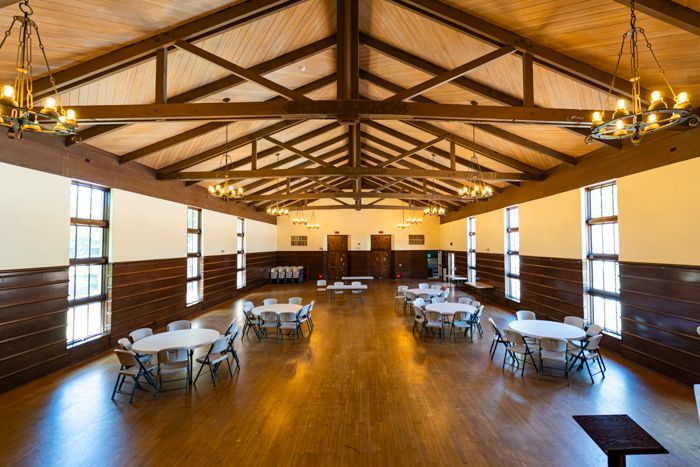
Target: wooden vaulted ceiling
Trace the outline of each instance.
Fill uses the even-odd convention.
[[[92,0],[82,2],[35,0],[31,2],[54,71],[63,105],[77,108],[83,142],[116,154],[123,163],[139,163],[154,168],[162,182],[208,185],[221,167],[227,125],[232,166],[247,194],[244,202],[261,209],[271,204],[270,195],[289,191],[284,203],[295,207],[303,203],[348,208],[397,204],[393,197],[422,206],[433,189],[445,207],[456,208],[463,204],[455,198],[474,148],[482,169],[497,192],[542,180],[560,164],[575,165],[579,159],[607,145],[584,143],[585,119],[603,103],[629,13],[625,1],[485,0],[338,0],[239,1],[195,0],[186,3],[152,0],[148,2]],[[700,95],[700,57],[691,52],[700,32],[700,0],[668,1],[638,0],[638,23],[645,28],[673,84],[695,96]],[[662,88],[663,81],[646,53],[641,62],[644,89]],[[14,49],[6,46],[0,53],[0,81],[12,80]],[[0,24],[9,23],[17,5],[0,8]],[[35,84],[36,97],[47,96],[49,81],[42,77]],[[613,94],[625,97],[630,87],[623,74]],[[476,145],[472,145],[472,124],[476,124]],[[37,62],[34,74],[46,73]],[[232,104],[220,104],[228,96]]]

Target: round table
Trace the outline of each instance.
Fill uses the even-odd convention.
[[[255,316],[259,316],[261,312],[266,311],[278,313],[288,312],[297,313],[300,311],[303,306],[294,304],[275,304],[271,305],[264,305],[256,307],[251,311]]]
[[[509,324],[509,328],[525,336],[539,339],[544,338],[548,338],[570,340],[580,340],[586,337],[586,332],[578,327],[558,322],[543,320],[523,320],[521,321],[513,321]]]
[[[438,312],[444,315],[448,315],[453,316],[455,312],[465,312],[472,313],[476,311],[476,307],[467,304],[453,303],[437,303],[435,304],[427,304],[425,307],[426,311]]]
[[[132,350],[137,353],[144,354],[155,354],[161,350],[175,348],[185,348],[189,350],[205,345],[211,344],[219,338],[220,334],[218,331],[210,329],[185,329],[155,334],[136,341],[132,346]]]
[[[409,289],[405,291],[408,292],[415,294],[417,296],[422,295],[437,296],[443,293],[444,291],[440,289],[421,289],[415,288],[417,289]]]

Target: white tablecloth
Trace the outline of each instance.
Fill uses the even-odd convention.
[[[524,320],[520,321],[513,321],[509,324],[509,328],[525,336],[535,338],[549,338],[571,340],[579,340],[586,337],[586,332],[578,327],[554,321],[540,320]]]
[[[472,313],[476,311],[476,307],[467,304],[453,303],[438,303],[436,304],[427,304],[425,308],[428,311],[433,311],[438,312],[444,315],[454,315],[455,312],[462,311]]]
[[[137,353],[144,354],[154,354],[164,349],[177,348],[185,348],[191,350],[198,347],[211,344],[221,336],[218,331],[210,329],[185,329],[155,334],[136,341],[132,346],[132,350]]]

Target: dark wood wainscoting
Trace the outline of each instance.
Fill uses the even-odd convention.
[[[622,311],[622,353],[628,358],[688,384],[700,382],[700,337],[695,329],[700,325],[700,266],[682,266],[620,262],[620,280]]]
[[[488,253],[476,252],[477,280],[492,285],[494,288],[490,295],[495,300],[502,303],[504,302],[504,292],[505,288],[504,277],[504,255],[501,253]]]
[[[246,285],[245,290],[248,290],[259,287],[269,282],[270,269],[278,264],[277,252],[259,252],[257,253],[250,253],[246,254]]]
[[[325,275],[324,264],[325,251],[281,251],[277,253],[277,265],[282,266],[303,266],[305,273],[305,280],[316,280],[319,274]]]
[[[66,366],[70,362],[66,347],[66,339],[68,283],[68,266],[53,267],[0,271],[0,391],[6,390]]]
[[[401,278],[412,279],[424,279],[428,277],[427,260],[427,250],[395,250],[393,253],[393,270],[394,274],[400,274]]]
[[[467,252],[455,251],[455,271],[456,275],[464,276],[468,276],[468,256]],[[447,263],[443,261],[443,267],[445,267]]]
[[[237,274],[237,254],[229,254],[227,255],[204,256],[203,261],[203,275],[204,279],[203,286],[203,307],[208,308],[230,299],[234,298],[237,294],[237,284],[236,280]]]
[[[583,317],[583,265],[581,260],[577,259],[551,258],[527,256],[520,256],[521,301],[520,308],[536,311],[537,315],[547,319],[562,321],[567,316],[574,316]]]
[[[350,275],[356,276],[363,275],[370,275],[370,258],[371,252],[367,251],[349,251],[349,269]]]
[[[141,327],[162,328],[172,321],[183,317],[191,311],[186,309],[186,258],[174,258],[127,262],[117,262],[112,265],[112,272],[109,283],[108,296],[111,302],[112,346],[120,337],[126,337],[130,331]]]

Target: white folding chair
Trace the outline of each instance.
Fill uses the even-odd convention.
[[[295,282],[299,282],[300,275],[301,271],[301,268],[297,267],[294,267],[292,270],[292,281]]]
[[[192,325],[191,326],[191,321],[187,320],[177,320],[179,321],[175,321],[168,324],[167,327],[168,332],[179,330],[182,330],[191,329]]]
[[[233,375],[227,353],[231,339],[225,335],[217,339],[210,347],[206,355],[195,360],[201,365],[195,378],[194,383],[195,385],[203,369],[207,365],[213,385],[216,386],[215,378],[215,374],[221,364],[226,361],[231,378]]]
[[[316,281],[316,296],[318,297],[320,293],[327,296],[327,281],[322,279]]]
[[[132,347],[132,342],[127,338],[120,338],[117,342],[117,344],[121,347],[121,351],[122,350],[130,351]]]
[[[346,292],[342,289],[338,290],[332,290],[332,292],[335,297],[340,296],[344,299],[344,292]],[[336,281],[333,285],[337,286],[341,286],[344,285],[344,282],[340,281]]]
[[[419,289],[429,289],[429,284],[427,283],[419,283],[418,286]]]
[[[521,310],[516,312],[516,316],[517,320],[536,320],[536,315],[534,312],[525,310]]]
[[[539,377],[543,376],[545,370],[552,370],[564,372],[564,376],[567,380],[567,386],[569,383],[569,355],[567,341],[562,339],[543,338],[539,340]],[[553,362],[558,366],[545,366],[545,362]]]
[[[268,330],[274,329],[275,333],[275,338],[277,342],[279,342],[280,334],[280,323],[279,316],[276,312],[264,311],[260,315],[260,328],[264,336],[267,337],[268,335]]]
[[[405,299],[405,291],[408,290],[408,286],[404,285],[399,285],[397,288],[396,296],[394,298],[394,307],[397,311],[399,307],[402,306]]]
[[[507,343],[505,354],[504,352],[503,368],[505,368],[507,357],[511,358],[509,365],[513,367],[517,370],[521,370],[521,377],[523,377],[526,364],[528,363],[527,359],[529,356],[532,366],[539,372],[538,368],[533,356],[534,352],[529,346],[524,337],[520,334],[509,329],[504,329],[504,337]]]
[[[574,316],[566,316],[563,321],[565,325],[566,324],[571,325],[577,327],[581,329],[584,329],[585,325],[585,320],[582,318]]]
[[[433,333],[438,330],[438,337],[441,341],[444,340],[444,317],[441,313],[434,311],[427,311],[427,309],[424,313],[425,317],[424,327],[429,333]]]
[[[129,334],[129,336],[134,343],[143,338],[153,335],[153,330],[150,328],[140,328],[133,331]]]
[[[159,392],[164,390],[160,389],[164,383],[166,383],[184,380],[184,384],[185,394],[188,394],[189,390],[190,373],[189,352],[187,348],[175,348],[173,349],[165,349],[158,352],[158,359],[155,398],[157,401]],[[186,377],[182,378],[162,381],[162,375],[181,374],[184,370]]]
[[[457,341],[457,335],[454,330],[458,330],[463,331],[463,334],[466,340],[467,333],[471,332],[472,326],[471,313],[464,311],[456,311],[453,316],[450,325],[450,335],[454,334],[455,342]]]
[[[278,300],[275,298],[267,298],[263,300],[263,305],[266,306],[273,305],[278,303]]]
[[[307,324],[307,328],[310,334],[312,329],[310,319],[310,311],[311,305],[309,304],[302,307],[297,316],[298,322],[300,327],[305,323]],[[303,330],[302,335],[303,337]]]
[[[492,361],[497,349],[498,344],[502,344],[505,347],[507,347],[507,342],[504,338],[500,330],[493,319],[489,317],[488,321],[491,325],[494,333],[489,353],[490,354],[490,358]]]
[[[270,271],[270,282],[273,283],[278,281],[278,270],[276,267],[272,267]]]
[[[129,402],[133,402],[134,395],[138,387],[140,387],[140,378],[144,377],[149,384],[154,385],[153,379],[151,378],[152,374],[156,367],[150,363],[140,361],[136,354],[128,350],[115,349],[115,354],[120,362],[120,368],[111,398],[113,400],[116,394],[126,394],[130,395]],[[127,377],[133,379],[133,387],[131,393],[122,392],[122,387]]]
[[[588,338],[580,349],[577,354],[572,355],[571,363],[569,370],[575,366],[578,361],[579,363],[579,369],[585,365],[591,380],[592,385],[594,382],[593,376],[597,374],[602,374],[603,378],[605,378],[606,367],[600,352],[600,341],[602,340],[603,334],[599,334]],[[590,366],[595,363],[598,363],[599,371],[593,374]]]
[[[288,304],[300,305],[304,302],[303,301],[302,297],[289,297],[288,300]]]
[[[283,339],[284,337],[283,331],[287,330],[287,336],[291,337],[292,333],[295,340],[299,338],[300,324],[297,313],[291,312],[282,312],[278,314],[279,318],[279,326],[280,338]]]
[[[362,290],[351,290],[351,293],[357,295],[362,295]],[[362,283],[358,281],[355,281],[351,282],[352,287],[353,286],[361,286],[362,284]]]

